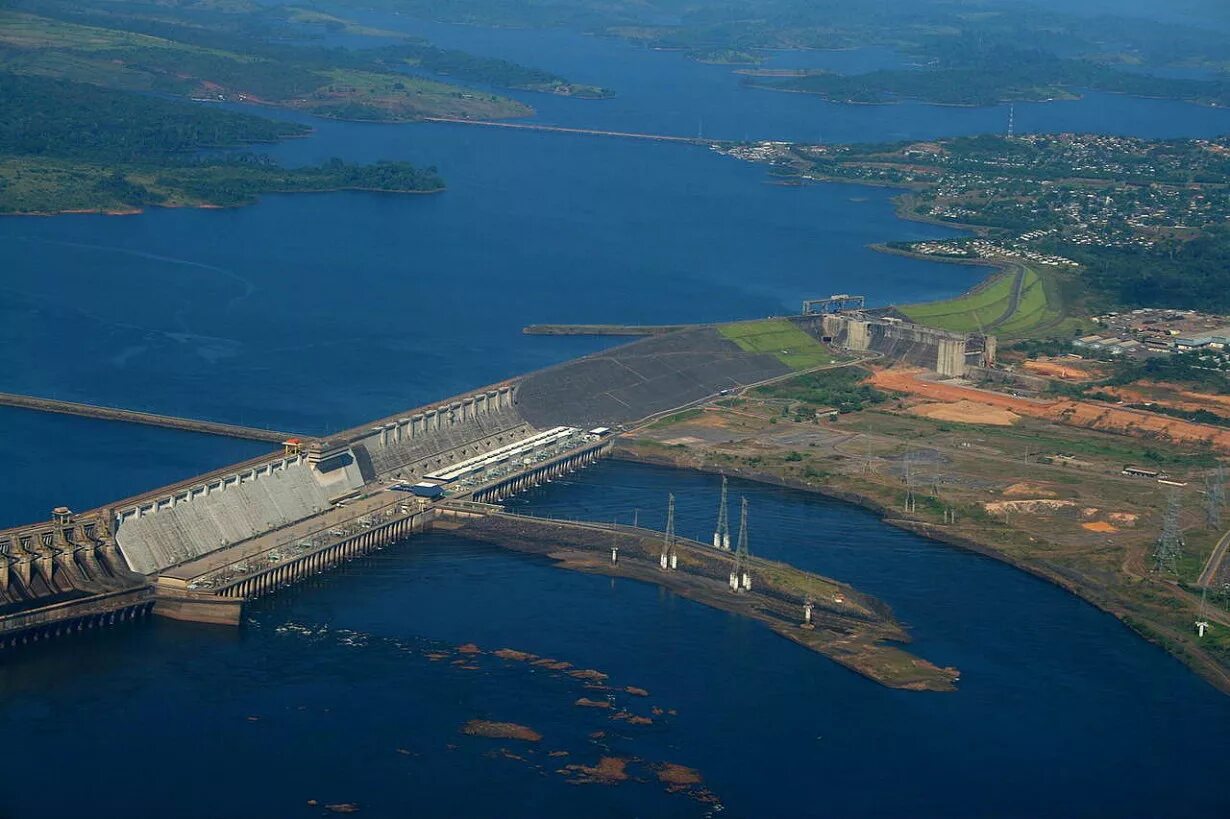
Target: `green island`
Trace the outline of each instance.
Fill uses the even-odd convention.
[[[0,8],[0,101],[6,116],[0,124],[0,214],[50,214],[68,212],[130,213],[149,206],[231,206],[251,203],[262,193],[358,190],[402,193],[439,191],[444,185],[434,168],[421,169],[400,161],[355,166],[335,159],[314,167],[286,168],[242,148],[307,135],[309,126],[223,110],[207,103],[232,102],[291,109],[326,118],[394,122],[431,117],[487,119],[532,114],[530,107],[507,98],[422,76],[587,98],[608,97],[607,89],[573,83],[551,72],[433,46],[428,42],[360,25],[324,12],[292,6],[270,6],[246,0],[170,0],[156,3],[68,2],[61,0],[21,0]],[[322,29],[390,40],[372,49],[326,48],[312,42]]]
[[[31,0],[23,5],[58,20],[92,26],[121,29],[202,48],[299,65],[308,70],[330,71],[339,67],[378,73],[399,72],[407,66],[444,80],[450,79],[499,87],[597,99],[611,96],[610,90],[572,82],[552,72],[507,61],[433,46],[430,42],[393,31],[371,28],[315,9],[244,2],[216,4],[181,1],[161,6],[66,3],[62,0]],[[389,41],[386,45],[361,50],[323,47],[312,42],[328,34],[337,32]]]
[[[329,62],[315,58],[315,52],[283,47],[261,53],[231,51],[123,29],[89,25],[10,11],[0,11],[0,71],[18,74],[50,76],[133,91],[152,92],[204,100],[245,102],[292,109],[332,118],[379,121],[399,121],[434,116],[486,118],[529,115],[529,108],[510,100],[358,63],[342,56]]]
[[[67,3],[62,0],[25,0],[19,12],[0,19],[9,34],[0,36],[0,59],[12,69],[96,81],[105,76],[118,85],[212,99],[234,99],[305,110],[323,116],[351,119],[398,121],[426,116],[489,118],[530,115],[533,110],[513,100],[447,83],[451,81],[588,98],[610,97],[609,90],[573,82],[548,71],[435,46],[424,40],[362,26],[332,15],[293,6],[267,6],[252,2],[211,3],[182,0],[153,6],[99,2]],[[390,41],[374,48],[348,49],[317,45],[322,33],[337,31]],[[97,73],[98,62],[117,64],[126,70]]]
[[[178,101],[143,96],[64,80],[0,74],[0,106],[9,114],[0,121],[0,214],[47,214],[63,212],[132,212],[148,206],[229,206],[250,203],[261,193],[354,190],[398,192],[431,192],[444,188],[434,168],[422,169],[398,161],[355,166],[336,159],[315,167],[286,169],[259,155],[211,151],[300,136],[308,131],[307,127]]]
[[[842,50],[871,46],[888,47],[907,57],[910,66],[853,74],[814,71],[749,73],[748,83],[757,87],[819,94],[831,100],[871,103],[908,99],[951,105],[990,105],[1001,101],[1073,98],[1084,89],[1185,100],[1199,104],[1225,105],[1230,98],[1230,47],[1217,30],[1178,22],[1160,23],[1122,14],[1085,15],[999,2],[972,4],[922,0],[906,5],[882,0],[855,3],[847,0],[737,0],[716,5],[682,0],[546,0],[532,4],[462,0],[342,0],[344,5],[384,7],[424,18],[496,26],[559,26],[625,39],[651,48],[680,51],[699,61],[738,65],[757,65],[768,50]],[[1166,69],[1199,69],[1209,76],[1184,78],[1166,74]],[[1225,20],[1227,8],[1209,2],[1201,14]]]
[[[926,68],[887,69],[852,75],[826,71],[806,71],[787,76],[752,71],[745,72],[748,85],[774,90],[816,94],[833,101],[877,104],[909,99],[938,104],[965,106],[988,106],[1007,101],[1040,101],[1077,98],[1082,89],[1147,97],[1175,99],[1207,105],[1224,106],[1230,102],[1230,84],[1216,80],[1171,78],[1127,71],[1089,59],[1065,58],[1041,50],[1017,48],[1004,43],[987,43],[979,36],[938,39],[916,50],[913,54]]]

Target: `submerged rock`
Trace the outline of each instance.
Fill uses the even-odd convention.
[[[604,709],[608,709],[612,707],[610,702],[602,700],[593,700],[583,697],[576,700],[574,704],[581,707]]]
[[[602,757],[595,766],[588,766],[576,764],[566,766],[560,771],[565,775],[570,777],[570,781],[576,784],[614,784],[625,781],[629,778],[626,769],[629,760],[618,757]]]
[[[478,720],[471,720],[461,728],[462,733],[469,735],[489,738],[514,739],[530,742],[539,742],[543,736],[529,727],[509,722],[501,722]]]

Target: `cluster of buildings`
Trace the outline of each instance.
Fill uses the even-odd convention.
[[[1083,337],[1074,342],[1074,346],[1112,355],[1187,352],[1207,353],[1222,357],[1230,353],[1230,317],[1190,311],[1161,308],[1143,308],[1130,311],[1109,313],[1091,318],[1094,322],[1103,328],[1103,332]]]
[[[1054,267],[1076,267],[1078,263],[1060,255],[1044,253],[1030,248],[1025,244],[1038,238],[1035,234],[1049,233],[1051,231],[1032,231],[1014,240],[992,240],[983,238],[950,240],[933,240],[911,243],[908,247],[910,251],[923,255],[931,255],[964,258],[974,258],[996,260],[1010,259],[1027,261],[1039,265]]]

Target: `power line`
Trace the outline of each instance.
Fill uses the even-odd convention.
[[[1160,573],[1178,574],[1178,562],[1182,557],[1184,545],[1180,523],[1181,499],[1177,491],[1172,491],[1169,496],[1166,510],[1164,514],[1162,530],[1153,551],[1154,571]]]
[[[738,537],[734,563],[729,580],[729,584],[732,591],[751,591],[751,580],[749,566],[749,557],[747,523],[747,499],[742,497],[741,504],[740,527]]]
[[[721,491],[717,525],[713,537],[713,547],[730,551],[730,536],[728,516],[728,484],[727,477],[722,475]]]
[[[1215,471],[1206,476],[1205,510],[1209,526],[1215,528],[1221,525],[1224,504],[1225,480],[1223,466],[1219,463]]]
[[[675,530],[675,497],[673,493],[668,495],[668,512],[666,528],[660,556],[660,567],[664,570],[677,568],[677,562]]]

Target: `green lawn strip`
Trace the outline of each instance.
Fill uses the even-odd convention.
[[[900,307],[900,311],[917,323],[957,332],[967,332],[976,330],[999,319],[1007,308],[1010,301],[1016,276],[1010,273],[1000,273],[978,288],[953,299]]]
[[[805,370],[831,363],[833,359],[828,349],[801,329],[786,319],[768,319],[759,321],[735,323],[721,326],[718,331],[746,352],[772,354],[780,361],[795,370]]]

